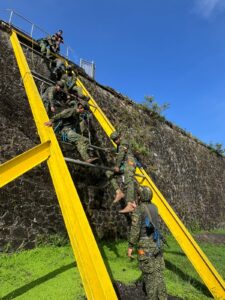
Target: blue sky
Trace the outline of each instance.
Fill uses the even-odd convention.
[[[74,50],[70,59],[78,63],[81,58],[96,62],[96,80],[105,85],[109,86],[126,95],[137,102],[143,101],[145,95],[153,95],[159,104],[169,102],[170,108],[164,113],[167,119],[191,133],[206,143],[221,143],[225,146],[224,124],[225,106],[225,0],[117,0],[69,0],[65,1],[53,0],[41,0],[37,1],[23,0],[0,0],[0,17],[6,19],[6,14],[3,9],[10,8],[14,9],[47,31],[53,33],[59,29],[63,29],[65,42]],[[19,20],[15,18],[15,22],[19,24]]]

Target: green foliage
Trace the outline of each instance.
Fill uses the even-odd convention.
[[[143,139],[140,143],[133,139],[130,139],[130,143],[132,151],[133,152],[135,156],[144,155],[142,156],[149,155],[149,151],[143,143]]]
[[[209,143],[209,146],[212,152],[215,152],[223,156],[225,155],[225,148],[223,148],[223,145],[219,143],[214,143],[216,144],[212,143]]]
[[[58,247],[67,245],[68,243],[68,238],[67,236],[63,236],[59,234],[49,235],[45,234],[41,234],[37,236],[36,242],[36,246],[41,246],[50,245]]]
[[[159,115],[160,115],[166,110],[169,108],[169,103],[164,103],[161,105],[158,104],[155,100],[153,96],[145,96],[145,101],[142,103],[140,104],[146,109],[148,109]]]

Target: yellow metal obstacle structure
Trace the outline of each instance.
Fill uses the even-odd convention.
[[[43,161],[47,159],[47,162],[66,226],[70,240],[76,259],[77,264],[80,272],[87,298],[93,300],[108,299],[112,300],[117,299],[116,294],[103,261],[94,237],[84,211],[78,195],[67,167],[57,140],[52,129],[44,126],[44,122],[48,121],[48,117],[28,65],[16,33],[13,31],[11,35],[11,41],[27,95],[42,144],[11,160],[5,163],[0,166],[1,187]]]
[[[181,247],[208,288],[216,300],[217,299],[225,299],[225,286],[224,281],[212,265],[206,256],[199,247],[183,224],[179,219],[173,210],[147,174],[144,169],[136,168],[136,174],[141,176],[136,177],[140,184],[149,186],[153,191],[153,202],[158,206],[160,215]],[[98,121],[108,136],[112,133],[115,129],[95,101],[88,92],[80,80],[78,79],[77,83],[83,90],[84,94],[89,96],[90,98],[89,102],[91,110]],[[115,299],[115,295],[111,296],[108,292],[107,298],[100,298],[103,299]],[[46,112],[44,119],[47,120]],[[24,76],[27,72],[23,72]],[[39,99],[39,95],[35,97]],[[32,76],[29,72],[29,76],[32,77]],[[81,272],[82,280],[84,275],[83,276]],[[36,85],[35,87],[35,94],[36,92]],[[44,138],[43,142],[47,140]],[[90,299],[95,299],[93,298],[87,298]],[[80,253],[81,257],[83,255]]]
[[[202,279],[214,297],[216,299],[225,300],[225,284],[223,280],[216,270],[185,227],[174,211],[165,199],[151,179],[147,174],[143,168],[136,168],[136,175],[142,175],[136,177],[137,181],[142,185],[149,186],[153,192],[153,201],[157,206],[159,210],[160,215],[173,235],[188,258]],[[85,95],[90,97],[89,103],[90,105],[90,109],[108,136],[112,133],[115,129],[95,101],[91,96],[81,81],[78,78],[77,85],[81,87]]]

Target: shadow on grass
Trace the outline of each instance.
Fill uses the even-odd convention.
[[[20,296],[36,286],[37,286],[47,281],[64,272],[76,266],[76,263],[74,262],[72,263],[67,265],[59,268],[37,279],[15,290],[2,297],[1,300],[6,300],[13,299],[19,296]]]
[[[107,260],[107,257],[103,248],[105,246],[107,246],[110,250],[111,251],[118,257],[122,256],[120,255],[118,250],[117,247],[117,242],[113,242],[111,241],[109,242],[105,241],[100,241],[102,242],[98,243],[98,247],[101,248],[101,253],[105,260],[106,258]]]
[[[172,254],[182,256],[187,256],[182,252],[176,251],[164,250],[164,253]]]
[[[190,285],[191,285],[202,293],[206,296],[212,298],[212,296],[210,292],[209,291],[206,286],[196,279],[192,277],[186,273],[184,272],[175,265],[169,261],[167,260],[165,260],[165,262],[166,268],[176,274],[183,280],[190,283]]]

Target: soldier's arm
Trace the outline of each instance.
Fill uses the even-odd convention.
[[[66,109],[52,117],[51,120],[53,122],[61,119],[65,119],[70,117],[74,115],[75,111],[74,113],[75,109],[73,108],[69,108],[67,109]]]
[[[139,207],[133,212],[132,217],[132,223],[129,238],[128,242],[129,246],[129,248],[132,248],[136,246],[134,245],[137,245],[140,235],[141,225],[141,211]]]
[[[64,86],[63,90],[67,93],[68,93],[68,90],[66,82],[67,76],[67,74],[63,74],[59,82],[63,84],[64,84]]]
[[[54,87],[52,87],[48,89],[47,98],[49,102],[51,107],[54,107]]]

